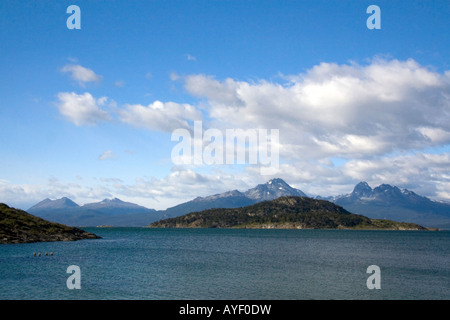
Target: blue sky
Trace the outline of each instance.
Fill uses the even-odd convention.
[[[383,183],[391,183],[433,198],[450,200],[450,129],[449,124],[450,53],[449,1],[198,1],[19,1],[1,0],[0,8],[0,201],[26,209],[44,198],[69,197],[80,204],[115,197],[160,209],[194,198],[233,189],[245,190],[269,179],[250,166],[180,166],[173,163],[170,153],[175,144],[169,137],[178,124],[202,120],[217,128],[263,128],[280,130],[281,166],[278,176],[307,193],[327,195],[351,192],[354,183],[364,179],[374,186]],[[381,8],[381,30],[368,30],[366,8],[374,3]],[[74,4],[81,8],[81,30],[68,30],[66,8]],[[241,101],[238,107],[229,101]]]

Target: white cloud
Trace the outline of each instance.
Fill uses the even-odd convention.
[[[108,99],[109,98],[103,97],[96,99],[89,93],[87,92],[83,94],[77,94],[73,92],[62,92],[57,95],[59,101],[57,104],[60,113],[77,126],[86,125],[94,125],[100,121],[107,121],[111,119],[109,113],[101,109],[100,106],[104,106]]]
[[[61,70],[62,72],[71,74],[71,78],[75,80],[82,86],[87,82],[97,82],[101,81],[102,77],[101,76],[96,74],[93,70],[86,68],[80,65],[70,64],[64,66]]]
[[[125,108],[119,111],[120,120],[138,127],[143,127],[152,130],[157,130],[165,132],[171,132],[178,128],[189,128],[189,121],[198,120],[202,118],[201,112],[193,106],[188,104],[180,104],[172,102],[167,102],[155,101],[147,106],[139,105],[141,104],[130,105],[126,105]]]
[[[424,138],[429,139],[430,142],[437,145],[444,144],[450,140],[450,132],[442,129],[440,128],[424,127],[420,127],[419,129],[418,127],[418,132],[423,135]]]
[[[170,80],[175,81],[179,80],[180,78],[180,76],[174,72],[171,72],[169,75]]]
[[[229,78],[221,82],[215,79],[211,76],[203,75],[190,75],[185,78],[185,87],[189,92],[195,96],[207,98],[211,104],[212,110],[219,107],[226,108],[231,108],[240,106],[244,106],[245,102],[241,99],[240,92],[241,86],[245,86],[249,83],[239,82]]]
[[[113,159],[117,157],[116,156],[113,152],[112,150],[108,150],[106,151],[105,151],[101,154],[99,155],[98,159],[101,160]]]
[[[190,54],[186,54],[186,59],[189,61],[196,61],[197,60],[195,56],[193,56]]]
[[[114,85],[119,88],[121,88],[125,86],[125,82],[123,80],[119,80],[115,82]]]

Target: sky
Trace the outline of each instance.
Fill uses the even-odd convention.
[[[195,198],[236,189],[243,191],[277,177],[310,195],[336,195],[350,193],[357,182],[366,181],[373,187],[386,183],[410,190],[436,200],[450,201],[450,7],[449,1],[313,0],[211,0],[93,1],[1,0],[0,6],[0,201],[25,210],[41,200],[68,197],[80,205],[115,197],[151,208],[164,209]],[[279,166],[270,174],[261,172],[262,163],[179,162],[174,159],[173,150],[181,142],[171,137],[180,129],[190,133],[195,141],[195,123],[201,123],[203,131],[225,134],[227,129],[279,133],[271,145],[278,153]],[[367,21],[376,18],[381,28],[368,28]],[[263,148],[259,139],[257,145],[247,143],[248,151]],[[379,15],[366,9],[371,5],[379,6]],[[80,12],[66,11],[71,4],[78,6]],[[203,139],[203,148],[213,141]]]

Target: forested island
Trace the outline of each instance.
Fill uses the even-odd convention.
[[[191,213],[178,217],[161,220],[150,224],[150,228],[228,228],[291,229],[367,229],[390,230],[433,230],[417,224],[380,219],[372,219],[362,215],[351,213],[332,202],[305,197],[289,196],[267,201],[244,207],[227,209],[210,209]]]

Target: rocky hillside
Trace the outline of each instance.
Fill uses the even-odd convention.
[[[192,213],[179,217],[167,219],[152,223],[149,227],[172,228],[268,228],[291,229],[378,229],[401,230],[428,230],[422,226],[410,223],[401,223],[388,220],[372,219],[361,215],[353,214],[341,207],[328,201],[309,198],[292,196],[293,197],[282,197],[274,200],[261,202],[247,207],[226,209],[211,209]]]
[[[0,244],[13,243],[45,242],[50,241],[72,241],[84,239],[95,239],[99,237],[94,234],[85,231],[78,228],[70,227],[57,223],[53,223],[32,215],[24,211],[9,207],[9,206],[0,202]]]

